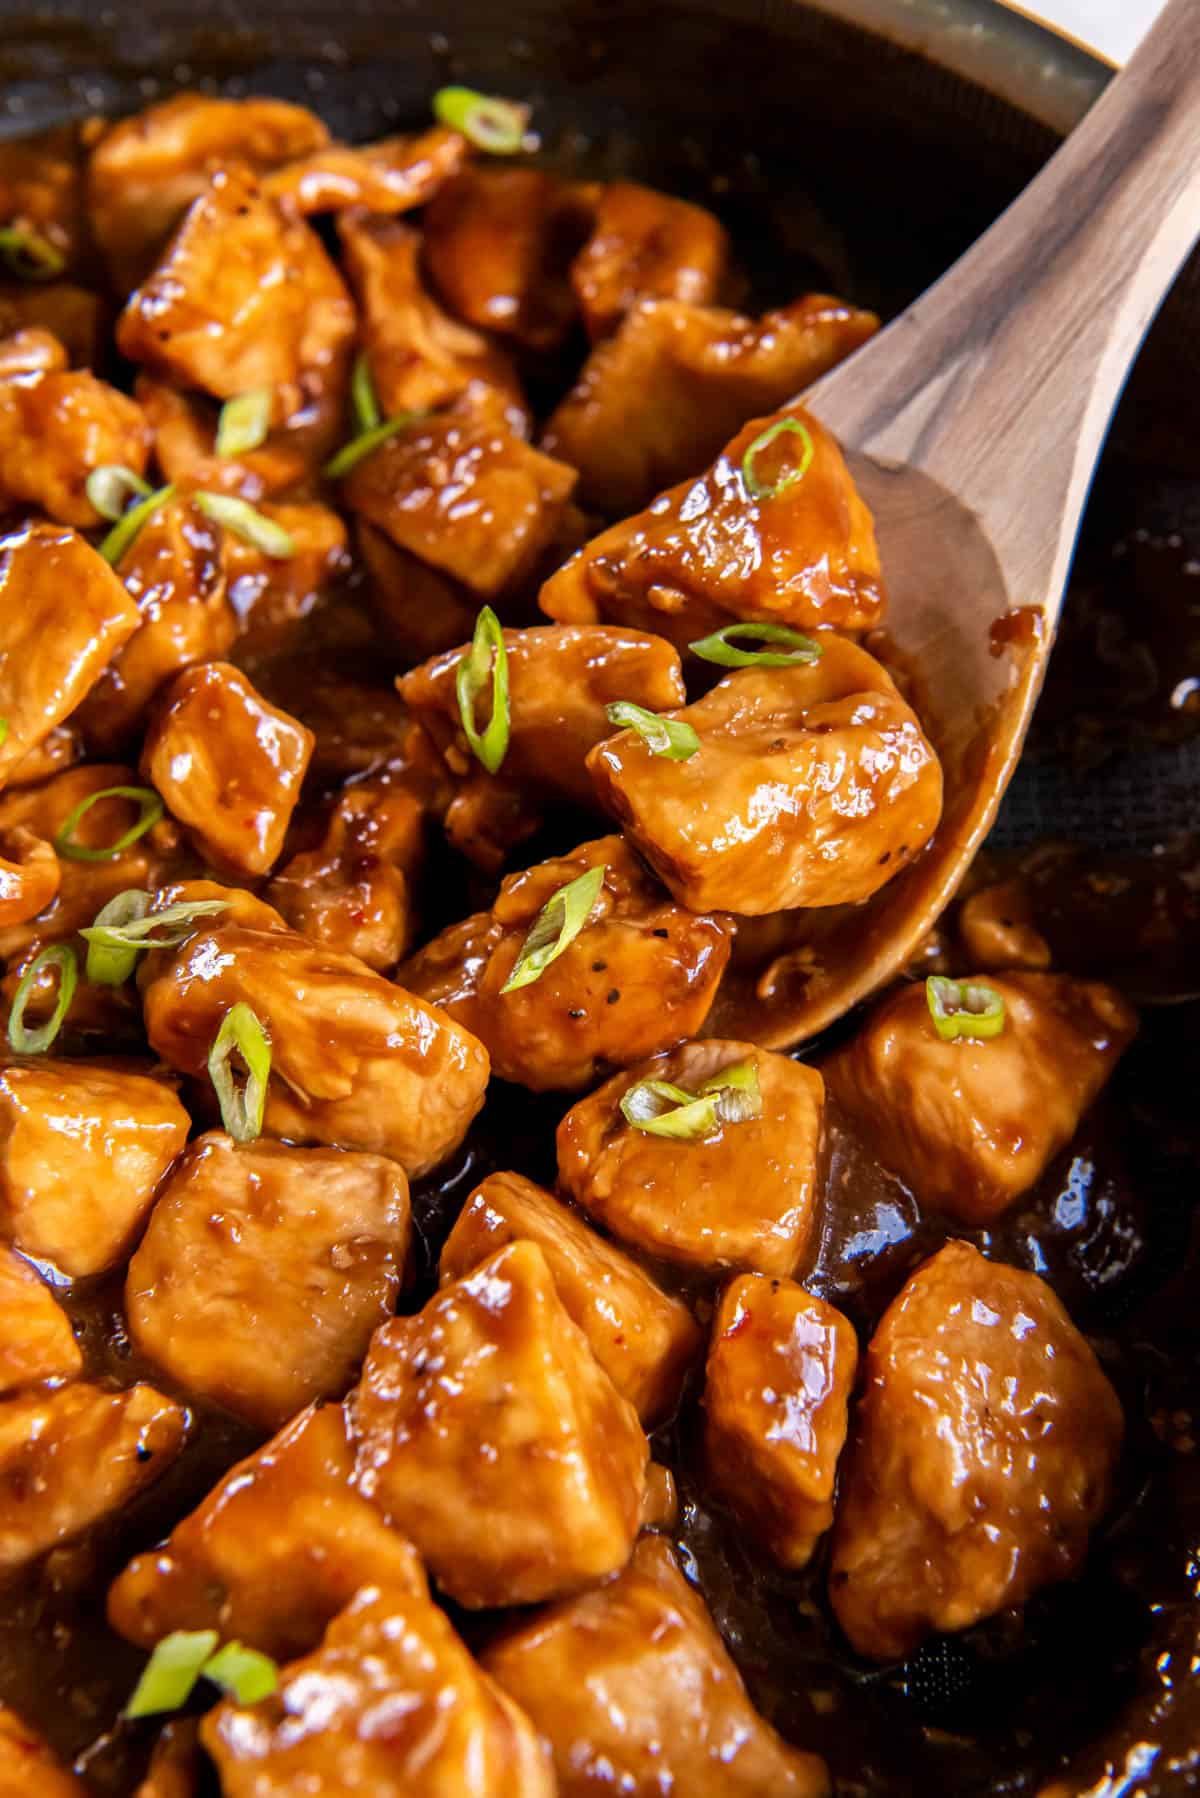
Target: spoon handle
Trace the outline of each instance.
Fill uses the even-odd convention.
[[[976,513],[998,556],[1012,603],[1058,605],[1094,465],[1116,401],[1146,329],[1200,231],[1200,0],[1171,0],[1140,48],[1033,182],[946,275],[857,355],[810,390],[805,400],[848,446],[928,471]]]

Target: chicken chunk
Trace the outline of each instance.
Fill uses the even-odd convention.
[[[832,1788],[822,1759],[788,1746],[753,1708],[740,1677],[703,1602],[684,1577],[673,1551],[661,1538],[647,1536],[637,1546],[630,1566],[613,1582],[540,1613],[492,1646],[484,1656],[484,1667],[523,1708],[551,1747],[561,1798],[594,1798],[603,1792],[641,1798],[677,1793],[694,1798],[827,1798]]]
[[[529,577],[553,542],[576,479],[574,471],[539,452],[499,424],[461,404],[454,409],[413,423],[356,464],[343,483],[344,498],[350,509],[382,530],[395,544],[463,584],[483,598],[492,598]]]
[[[83,144],[80,124],[72,123],[29,135],[7,136],[0,145],[0,222],[30,229],[70,265],[80,260],[85,248],[88,231],[83,178]]]
[[[300,399],[302,376],[323,372],[345,357],[355,329],[354,307],[337,271],[312,229],[264,195],[247,169],[231,168],[218,172],[187,213],[164,258],[130,298],[117,326],[117,345],[125,355],[184,386],[197,387],[224,400],[263,386],[276,390],[276,404],[283,416]]]
[[[38,1735],[6,1706],[0,1705],[0,1793],[6,1798],[20,1798],[24,1794],[35,1794],[37,1798],[87,1798],[87,1790],[79,1779],[61,1765]]]
[[[965,956],[969,964],[985,971],[1046,971],[1052,966],[1051,946],[1037,926],[1029,890],[1025,881],[1018,878],[977,889],[963,902],[956,921]]]
[[[65,371],[68,366],[68,357],[63,345],[54,334],[40,327],[31,327],[17,330],[0,338],[0,379],[6,383],[19,381],[24,378]]]
[[[666,1294],[632,1259],[600,1237],[556,1197],[518,1173],[494,1173],[472,1192],[442,1250],[439,1267],[442,1284],[463,1277],[505,1244],[518,1240],[534,1241],[542,1248],[564,1308],[586,1337],[594,1355],[620,1393],[634,1405],[647,1428],[673,1413],[685,1376],[700,1351],[701,1333],[685,1303]]]
[[[9,1574],[111,1514],[160,1477],[183,1445],[188,1415],[178,1404],[143,1383],[118,1392],[78,1381],[54,1390],[38,1390],[0,1402],[0,1576]]]
[[[845,631],[863,630],[880,622],[884,598],[874,527],[833,437],[796,403],[771,418],[752,418],[703,475],[668,490],[642,512],[608,529],[577,552],[543,587],[538,601],[546,615],[565,623],[608,622],[658,632],[683,649],[691,641],[735,620],[764,620],[804,629],[826,626]],[[759,496],[755,498],[744,471],[748,458]],[[768,443],[766,432],[784,426]]]
[[[164,1545],[135,1556],[109,1589],[108,1616],[113,1628],[134,1644],[149,1649],[172,1630],[215,1629],[223,1640],[236,1639],[279,1660],[309,1651],[332,1619],[361,1586],[377,1581],[395,1591],[425,1592],[426,1582],[416,1550],[350,1485],[355,1453],[341,1405],[307,1408],[257,1452],[231,1469],[194,1511],[179,1522]]]
[[[624,1066],[701,1030],[729,956],[731,937],[723,919],[689,913],[668,900],[621,837],[606,837],[506,878],[491,910],[448,927],[405,964],[400,975],[409,988],[473,1031],[487,1047],[497,1076],[536,1090],[572,1090],[588,1085],[609,1067]],[[504,992],[534,922],[556,893],[594,868],[604,868],[603,881],[584,927],[533,983]]]
[[[865,1386],[837,1509],[829,1577],[830,1598],[841,1626],[858,1652],[880,1660],[908,1655],[929,1630],[955,1631],[1024,1601],[1040,1587],[1073,1575],[1085,1557],[1088,1535],[1110,1504],[1123,1430],[1121,1404],[1091,1350],[1050,1288],[1037,1275],[987,1261],[966,1242],[951,1242],[912,1275],[881,1321],[865,1358]]]
[[[158,1180],[186,1142],[191,1120],[171,1086],[115,1059],[102,1064],[40,1056],[0,1068],[0,1227],[23,1253],[48,1261],[73,1279],[92,1276],[116,1265],[123,1259],[150,1209]]]
[[[393,687],[390,665],[376,670],[379,678],[369,679],[369,671],[334,657],[317,659],[303,648],[256,665],[255,678],[266,698],[304,723],[316,739],[308,776],[312,784],[323,788],[415,757],[442,778],[440,765],[422,731],[414,740],[414,726]],[[376,650],[376,664],[382,659]]]
[[[758,319],[678,300],[642,300],[628,311],[613,337],[595,347],[576,383],[551,416],[541,440],[546,451],[580,470],[579,501],[611,516],[624,516],[648,504],[658,492],[704,470],[746,420],[779,408],[847,356],[878,329],[878,318],[829,296],[813,294]]]
[[[216,402],[193,392],[184,392],[142,371],[135,382],[135,394],[153,434],[155,459],[165,480],[191,492],[198,490],[229,494],[259,506],[262,500],[315,480],[318,465],[327,447],[315,431],[289,427],[287,420],[271,430],[259,448],[234,454],[218,454],[215,445],[220,409]]]
[[[70,529],[46,524],[30,524],[0,536],[0,713],[8,728],[0,749],[0,782],[79,705],[118,650],[136,631],[141,620],[135,604],[112,569],[86,541]]]
[[[7,828],[0,828],[0,928],[27,922],[53,903],[61,884],[60,863],[53,846],[20,824]]]
[[[537,353],[560,348],[577,317],[577,301],[570,279],[571,263],[589,235],[593,224],[596,190],[533,169],[470,166],[440,191],[425,216],[427,266],[442,297],[457,316],[476,327],[502,335]]]
[[[814,1228],[818,1198],[817,1173],[823,1122],[824,1084],[816,1070],[785,1056],[734,1041],[712,1039],[686,1044],[618,1075],[566,1113],[557,1134],[559,1182],[565,1192],[625,1244],[705,1272],[734,1267],[776,1276],[793,1272]],[[761,1102],[761,1113],[726,1122],[718,1109],[703,1137],[682,1140],[648,1132],[627,1121],[620,1105],[632,1088],[653,1079],[696,1094],[731,1070],[753,1069]]]
[[[570,277],[589,336],[594,341],[607,337],[640,299],[660,298],[704,306],[717,298],[729,260],[729,238],[716,218],[703,208],[635,183],[622,181],[604,185],[599,195],[592,234],[573,262]]]
[[[76,717],[94,753],[109,754],[127,747],[140,730],[146,708],[166,682],[186,667],[223,656],[237,636],[237,617],[228,601],[221,530],[188,498],[179,498],[162,505],[148,518],[120,562],[119,573],[141,616],[141,627],[108,666],[79,709]]]
[[[272,1042],[272,1075],[266,1101],[265,1130],[294,1142],[326,1144],[388,1155],[413,1178],[437,1165],[458,1146],[483,1100],[490,1066],[483,1046],[456,1022],[371,971],[354,957],[323,949],[295,933],[225,924],[193,934],[177,951],[152,953],[142,974],[145,1027],[152,1046],[171,1065],[188,1074],[202,1074],[222,1020],[233,1003],[246,1002],[261,1021]]]
[[[287,533],[293,549],[286,558],[277,557],[227,532],[224,555],[228,577],[230,602],[242,627],[238,655],[248,661],[264,650],[270,652],[292,627],[299,626],[316,610],[324,596],[338,589],[351,569],[346,526],[340,516],[328,506],[309,501],[274,501],[261,504],[257,510]]]
[[[61,524],[90,528],[101,521],[85,490],[87,478],[94,468],[107,464],[126,465],[139,475],[145,471],[151,442],[148,425],[137,403],[87,370],[68,370],[65,350],[58,365],[4,376],[0,381],[0,508],[31,506]],[[43,333],[21,333],[25,339]]]
[[[210,663],[184,670],[172,681],[147,732],[142,755],[142,772],[160,793],[175,817],[190,829],[203,853],[218,865],[250,877],[268,872],[279,856],[312,751],[313,735],[292,716],[270,705],[239,670],[227,663]]]
[[[525,1716],[477,1666],[442,1611],[425,1595],[368,1585],[329,1627],[319,1650],[282,1671],[278,1692],[249,1708],[225,1700],[201,1724],[201,1736],[218,1769],[225,1798],[293,1798],[293,1794],[371,1794],[371,1798],[555,1798],[555,1781],[546,1750]]]
[[[0,1394],[56,1377],[71,1377],[82,1371],[82,1357],[69,1322],[45,1281],[16,1253],[0,1243]]]
[[[264,191],[304,214],[341,211],[352,206],[378,214],[394,214],[428,204],[444,184],[461,169],[469,150],[462,134],[439,125],[417,135],[394,137],[363,146],[328,143],[274,171],[263,180]]]
[[[276,1427],[313,1399],[340,1396],[352,1381],[376,1326],[392,1314],[406,1264],[411,1230],[407,1180],[398,1165],[381,1157],[264,1141],[239,1144],[219,1131],[195,1141],[164,1183],[126,1280],[125,1305],[130,1333],[141,1351],[183,1389],[209,1399],[265,1429]]]
[[[471,638],[478,611],[478,600],[463,586],[396,545],[384,532],[361,518],[356,521],[355,537],[360,558],[370,576],[372,609],[388,639],[404,662],[412,664],[439,654]]]
[[[613,733],[605,706],[621,699],[658,712],[684,704],[685,693],[678,655],[662,638],[597,626],[545,626],[503,633],[507,661],[510,729],[503,765],[503,778],[536,785],[580,806],[593,803],[593,788],[584,764],[588,751]],[[456,669],[470,645],[460,645],[397,680],[402,698],[440,748],[450,768],[458,772],[476,767],[462,725],[456,693]]]
[[[930,1014],[923,982],[904,986],[877,1005],[851,1041],[828,1060],[824,1071],[832,1092],[887,1165],[909,1184],[918,1199],[968,1224],[981,1225],[997,1217],[1034,1184],[1056,1153],[1066,1145],[1136,1032],[1136,1013],[1114,989],[1060,975],[1031,973],[989,977],[987,985],[1005,1001],[1002,1034],[986,1039],[941,1039]]]
[[[350,1412],[359,1442],[356,1479],[360,1491],[413,1540],[439,1584],[457,1602],[471,1609],[532,1602],[577,1591],[624,1566],[639,1530],[649,1449],[633,1406],[619,1394],[558,1297],[548,1261],[537,1243],[518,1240],[501,1249],[463,1278],[443,1287],[416,1317],[392,1319],[376,1333]]]
[[[928,842],[942,814],[941,766],[916,717],[881,664],[849,641],[825,635],[819,660],[805,666],[737,669],[676,717],[694,728],[700,748],[686,760],[664,761],[631,729],[593,748],[586,761],[600,797],[678,901],[696,910],[722,909],[756,916],[801,907],[857,903],[870,897]]]
[[[837,1310],[792,1281],[748,1273],[732,1281],[722,1295],[714,1321],[704,1389],[706,1462],[710,1482],[741,1523],[785,1569],[806,1567],[819,1540],[833,1522],[836,1467],[847,1434],[847,1406],[857,1367],[857,1340],[852,1326]]]
[[[87,179],[89,215],[95,238],[105,255],[117,290],[125,294],[146,276],[185,210],[205,192],[215,171],[234,162],[259,173],[308,154],[328,142],[328,132],[318,117],[304,108],[263,96],[237,100],[183,92],[111,126],[92,151]]]

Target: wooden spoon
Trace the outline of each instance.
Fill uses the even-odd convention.
[[[783,1048],[810,1037],[903,968],[952,897],[993,820],[1017,761],[1050,654],[1081,514],[1113,408],[1148,325],[1200,231],[1200,0],[1172,0],[1141,47],[1034,181],[946,275],[862,350],[807,391],[802,400],[841,440],[862,494],[875,516],[889,597],[887,630],[867,645],[912,682],[912,699],[945,764],[947,807],[937,835],[924,855],[869,903],[743,921],[734,966],[708,1029]]]

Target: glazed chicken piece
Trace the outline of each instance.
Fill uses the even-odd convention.
[[[314,1398],[340,1397],[352,1382],[375,1328],[392,1314],[405,1269],[412,1234],[407,1181],[400,1166],[381,1157],[262,1141],[239,1144],[221,1132],[211,1132],[194,1142],[162,1185],[144,1237],[129,1266],[124,1303],[131,1336],[141,1352],[185,1392],[208,1399],[263,1428],[276,1428]]]
[[[317,1644],[324,1629],[361,1586],[376,1581],[396,1591],[425,1592],[426,1582],[416,1550],[350,1485],[355,1453],[340,1404],[306,1409],[252,1456],[233,1467],[195,1509],[175,1526],[164,1546],[137,1555],[109,1588],[108,1617],[115,1631],[146,1650],[173,1630],[216,1629],[222,1640],[239,1640],[279,1660],[307,1652]]]
[[[818,661],[784,668],[741,668],[724,677],[706,696],[674,715],[699,737],[699,750],[683,761],[655,756],[639,734],[629,729],[596,746],[586,761],[600,798],[679,902],[695,910],[727,910],[756,916],[794,908],[863,902],[895,875],[930,840],[942,813],[942,767],[916,718],[882,665],[856,645],[825,633]]]
[[[127,293],[147,275],[186,209],[205,192],[215,171],[234,163],[260,173],[307,154],[328,142],[328,132],[318,116],[301,107],[264,97],[235,100],[183,92],[109,127],[92,152],[88,170],[88,203],[91,226],[119,292]]]
[[[8,727],[0,750],[0,787],[20,762],[70,714],[92,688],[110,661],[141,624],[137,607],[112,569],[84,539],[68,528],[46,524],[29,524],[0,536],[0,714]]]
[[[1089,1533],[1109,1506],[1123,1431],[1122,1407],[1093,1353],[1050,1288],[1034,1274],[985,1260],[971,1245],[952,1241],[912,1275],[881,1321],[868,1350],[853,1443],[838,1502],[828,1590],[839,1622],[857,1652],[882,1661],[908,1655],[930,1630],[956,1631],[1024,1601],[1042,1586],[1070,1577],[1084,1560]]]
[[[113,1059],[103,1064],[42,1056],[14,1062],[0,1070],[0,1228],[23,1253],[48,1261],[70,1278],[90,1277],[116,1265],[125,1257],[151,1206],[158,1181],[186,1141],[191,1119],[170,1085],[139,1070],[144,1064]]]
[[[394,688],[388,665],[378,671],[381,678],[370,681],[365,671],[334,656],[317,658],[302,649],[255,664],[255,680],[264,696],[302,722],[313,734],[315,742],[309,773],[310,784],[325,788],[390,765],[415,763],[435,787],[445,784],[444,770],[423,732],[417,732]]]
[[[621,1394],[634,1405],[647,1429],[674,1412],[686,1373],[700,1353],[701,1333],[685,1303],[666,1294],[630,1257],[600,1237],[554,1195],[517,1173],[494,1173],[472,1192],[442,1250],[438,1271],[443,1284],[466,1275],[505,1244],[518,1240],[536,1242],[543,1251],[564,1309],[584,1333],[596,1359]]]
[[[214,864],[251,877],[267,873],[278,859],[312,752],[313,735],[292,716],[270,705],[243,674],[229,663],[211,662],[180,672],[167,688],[148,729],[142,752],[142,770],[178,821],[189,828],[199,848]]]
[[[297,1143],[316,1143],[387,1155],[414,1177],[437,1165],[458,1146],[483,1100],[490,1066],[484,1047],[456,1022],[370,970],[356,958],[322,948],[294,932],[255,928],[232,923],[197,931],[176,951],[147,955],[141,977],[146,1034],[158,1055],[185,1074],[201,1075],[224,1016],[233,1004],[244,1001],[255,1013],[272,1043],[272,1073],[266,1101],[265,1131]]]
[[[490,913],[479,913],[443,931],[406,963],[399,974],[407,986],[474,1032],[487,1047],[497,1076],[536,1090],[573,1090],[590,1084],[608,1067],[623,1066],[700,1031],[729,957],[731,938],[723,919],[689,913],[668,900],[621,837],[607,837],[505,878]],[[605,875],[584,928],[532,983],[504,992],[535,920],[558,891],[601,866]]]
[[[329,142],[268,175],[263,182],[264,191],[304,215],[340,211],[351,206],[380,214],[395,214],[428,204],[448,180],[459,172],[469,151],[466,141],[459,132],[437,125],[417,135],[392,137],[361,147]]]
[[[74,724],[63,724],[56,727],[31,750],[11,772],[6,783],[9,788],[36,785],[73,766],[84,757],[84,747],[80,733]]]
[[[702,1599],[687,1581],[671,1548],[660,1538],[648,1535],[639,1542],[630,1565],[615,1581],[535,1615],[491,1647],[483,1657],[484,1667],[525,1711],[552,1749],[560,1798],[596,1798],[606,1792],[626,1798],[659,1798],[668,1792],[699,1798],[827,1798],[832,1788],[822,1759],[788,1746],[756,1711]]]
[[[97,466],[121,463],[141,475],[145,470],[152,438],[138,403],[85,370],[69,370],[66,349],[47,332],[27,329],[0,346],[0,508],[31,506],[58,523],[88,528],[102,522],[85,491],[87,477]]]
[[[824,1083],[815,1068],[735,1040],[710,1039],[689,1043],[621,1072],[566,1113],[557,1133],[559,1183],[567,1195],[626,1245],[698,1270],[745,1269],[775,1276],[791,1274],[799,1261],[815,1224],[824,1099]],[[646,1131],[625,1119],[620,1102],[645,1081],[660,1081],[695,1095],[733,1070],[754,1070],[762,1112],[725,1122],[719,1108],[701,1135],[688,1134],[683,1140]]]
[[[52,846],[23,825],[0,829],[0,929],[27,922],[53,903],[61,884],[60,862]]]
[[[215,447],[220,408],[216,402],[198,394],[182,391],[142,371],[135,381],[135,395],[154,437],[154,456],[164,480],[187,488],[233,495],[259,507],[261,501],[314,479],[324,446],[311,431],[283,427],[271,430],[260,448],[235,454],[218,454]]]
[[[79,262],[85,250],[90,223],[85,213],[81,125],[72,123],[31,135],[7,137],[0,144],[0,223],[30,229],[69,265]]]
[[[438,1583],[452,1599],[470,1609],[529,1603],[578,1591],[625,1566],[640,1526],[649,1450],[635,1410],[617,1391],[558,1296],[548,1261],[537,1243],[516,1240],[437,1293],[415,1317],[395,1318],[376,1332],[359,1387],[349,1402],[358,1448],[356,1480],[359,1490],[414,1542]]]
[[[392,542],[489,600],[521,583],[553,544],[576,479],[574,471],[536,450],[497,421],[460,401],[453,410],[413,423],[356,464],[342,484],[347,507],[385,532]]]
[[[503,779],[519,782],[526,792],[532,784],[578,806],[594,805],[594,791],[584,762],[589,750],[613,733],[605,706],[622,699],[659,713],[685,703],[685,691],[678,655],[662,638],[597,626],[544,626],[503,632],[508,674],[510,732],[502,770]],[[462,644],[402,676],[396,683],[401,696],[441,751],[449,769],[458,775],[479,770],[463,731],[456,691],[456,674],[470,643]]]
[[[355,536],[359,556],[370,577],[372,610],[390,643],[404,663],[417,663],[471,639],[478,611],[478,600],[463,586],[396,545],[383,531],[361,518],[356,521]]]
[[[570,278],[571,263],[592,231],[597,188],[564,182],[547,173],[533,169],[469,166],[439,192],[425,217],[426,263],[435,285],[449,308],[467,323],[512,339],[527,350],[542,354],[561,347],[577,317],[578,303]]]
[[[710,1485],[732,1510],[738,1522],[784,1568],[797,1571],[807,1565],[819,1539],[833,1523],[835,1475],[847,1432],[847,1407],[859,1358],[854,1328],[837,1310],[792,1281],[748,1273],[732,1281],[723,1292],[715,1317],[704,1388],[706,1465]]]
[[[140,613],[141,627],[111,662],[76,713],[76,720],[94,754],[113,754],[129,747],[142,728],[144,711],[162,687],[183,668],[224,656],[237,636],[237,616],[228,602],[222,530],[189,498],[170,500],[151,514],[120,561],[118,572]]]
[[[20,1794],[36,1794],[36,1798],[87,1798],[87,1789],[77,1777],[61,1765],[41,1738],[8,1707],[0,1704],[0,1793],[6,1798],[20,1798]]]
[[[291,1798],[295,1794],[370,1794],[372,1798],[555,1798],[555,1782],[546,1751],[527,1719],[478,1667],[440,1609],[425,1595],[374,1584],[365,1586],[333,1622],[316,1652],[282,1670],[278,1692],[252,1707],[240,1708],[230,1699],[220,1704],[201,1724],[202,1741],[218,1767],[224,1798]]]
[[[580,470],[580,502],[611,516],[624,516],[648,504],[655,494],[703,470],[747,419],[776,410],[851,353],[878,329],[878,318],[829,296],[813,294],[758,319],[673,299],[642,300],[627,311],[613,337],[594,348],[574,386],[550,418],[541,441],[546,451]]]
[[[1047,971],[1051,965],[1052,955],[1050,945],[1037,927],[1027,885],[1020,878],[977,889],[961,905],[956,921],[967,964],[985,971]]]
[[[0,1395],[52,1378],[70,1378],[82,1371],[82,1357],[69,1321],[43,1278],[14,1251],[0,1243]]]
[[[421,234],[400,220],[355,210],[340,214],[338,224],[347,276],[360,306],[360,337],[381,409],[386,418],[407,411],[428,411],[451,402],[477,384],[494,391],[501,407],[510,409],[510,428],[524,436],[527,417],[519,382],[508,355],[479,332],[451,317],[425,288],[420,270]]]
[[[69,281],[26,283],[7,283],[0,280],[0,338],[34,331],[46,333],[56,339],[66,351],[68,366],[89,368],[97,365],[106,354],[108,326],[107,306],[99,293]]]
[[[824,1070],[831,1091],[885,1164],[910,1185],[917,1199],[969,1225],[984,1225],[1000,1215],[1035,1183],[1055,1155],[1066,1145],[1136,1032],[1136,1013],[1114,989],[1063,975],[1031,973],[989,977],[986,985],[1004,999],[1004,1030],[992,1038],[942,1040],[929,1013],[924,982],[903,986],[877,1005],[849,1043],[829,1058]]]
[[[847,632],[870,628],[881,620],[884,596],[873,524],[833,437],[796,403],[772,417],[751,419],[703,475],[668,490],[642,512],[610,528],[584,546],[543,587],[538,601],[546,615],[565,623],[609,622],[664,634],[679,648],[734,620],[764,620],[805,630],[824,626]],[[760,496],[755,498],[744,473],[747,459]],[[784,427],[768,442],[768,430]]]
[[[257,506],[262,515],[284,529],[291,541],[291,553],[281,559],[227,531],[224,551],[230,602],[241,626],[238,658],[253,659],[258,651],[271,649],[319,606],[324,596],[337,589],[351,569],[346,526],[340,516],[327,506],[310,501],[271,501]]]
[[[414,888],[424,857],[426,811],[420,796],[384,775],[359,780],[344,790],[330,813],[319,845],[294,855],[271,880],[266,896],[294,928],[314,942],[357,957],[378,973],[392,970],[411,945],[416,925]]]
[[[571,265],[570,276],[587,332],[593,342],[609,336],[639,299],[666,299],[704,306],[716,299],[726,274],[730,241],[717,219],[705,209],[635,183],[622,181],[604,185],[598,197],[592,234]]]
[[[161,262],[131,296],[117,325],[117,343],[123,354],[182,386],[199,388],[224,400],[265,386],[275,390],[276,417],[287,417],[301,399],[303,377],[327,375],[343,362],[355,329],[354,307],[336,269],[311,227],[263,194],[250,171],[239,167],[219,171],[191,206]]]
[[[119,1509],[163,1474],[182,1446],[188,1421],[183,1407],[143,1383],[116,1392],[79,1381],[54,1390],[41,1389],[0,1402],[0,1576],[10,1574]]]

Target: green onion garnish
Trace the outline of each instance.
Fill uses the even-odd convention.
[[[329,479],[341,479],[383,443],[425,415],[421,412],[407,411],[395,415],[363,431],[345,444],[324,466],[323,473]]]
[[[0,748],[6,743],[9,733],[9,720],[5,717],[0,717]]]
[[[510,711],[507,655],[502,628],[491,606],[484,606],[478,614],[472,643],[459,660],[456,672],[456,695],[462,728],[475,755],[489,773],[495,774],[503,763],[510,739]],[[477,697],[491,678],[491,705],[488,723],[482,732],[475,726]]]
[[[686,722],[669,719],[631,702],[619,701],[606,705],[607,719],[616,726],[634,730],[654,755],[677,761],[689,759],[700,748],[700,740],[694,729]]]
[[[87,862],[101,862],[114,859],[154,826],[164,814],[165,807],[161,798],[152,788],[136,786],[116,786],[91,793],[74,808],[62,825],[53,840],[55,851],[66,859]],[[88,847],[74,840],[74,832],[83,818],[94,805],[107,798],[123,798],[137,803],[140,808],[138,820],[111,845],[100,849]]]
[[[125,465],[101,465],[90,472],[85,483],[86,497],[98,514],[110,522],[122,520],[131,497],[147,498],[151,496],[152,490],[148,483]]]
[[[203,513],[240,538],[273,559],[286,560],[295,554],[295,542],[291,535],[276,521],[259,512],[244,499],[205,491],[195,493],[195,503]]]
[[[261,1134],[272,1056],[269,1036],[255,1012],[246,1003],[238,1001],[225,1015],[208,1057],[208,1071],[219,1100],[224,1128],[236,1142],[249,1142]],[[229,1063],[236,1050],[248,1072],[244,1089],[238,1090]]]
[[[122,1714],[131,1720],[177,1709],[187,1701],[207,1662],[216,1650],[219,1638],[215,1630],[175,1631],[160,1640],[155,1647]]]
[[[607,867],[602,865],[589,870],[554,893],[536,917],[526,937],[508,978],[500,989],[502,994],[524,987],[536,981],[550,964],[560,956],[581,932],[588,922],[603,885]]]
[[[78,983],[78,964],[74,949],[62,943],[49,946],[38,954],[22,976],[14,994],[7,1027],[8,1042],[15,1053],[33,1056],[45,1052],[56,1039],[68,1011]],[[59,986],[57,1002],[50,1018],[40,1029],[29,1031],[24,1028],[23,1017],[35,983],[43,969],[53,966],[59,968]]]
[[[938,1036],[947,1041],[959,1038],[986,1039],[998,1036],[1004,1029],[1006,1012],[1003,996],[990,986],[976,982],[958,982],[943,976],[934,975],[927,978],[925,983],[927,1004]]]
[[[664,1081],[646,1079],[627,1090],[620,1102],[621,1113],[632,1127],[644,1133],[684,1141],[697,1141],[712,1133],[718,1124],[732,1124],[762,1116],[762,1102],[756,1063],[746,1061],[727,1068],[708,1078],[694,1093]]]
[[[743,455],[741,466],[742,479],[749,497],[755,500],[771,500],[777,498],[802,479],[808,471],[814,455],[813,440],[807,427],[798,420],[785,416],[764,429],[752,442]],[[754,463],[777,438],[785,434],[794,434],[801,438],[801,452],[798,464],[784,470],[774,482],[761,483],[755,474]]]
[[[31,227],[11,224],[0,228],[0,256],[14,275],[24,279],[42,281],[53,279],[62,273],[66,265],[66,259],[62,252],[44,236]]]
[[[216,453],[220,456],[236,456],[254,451],[264,442],[269,433],[273,403],[273,389],[268,386],[250,390],[225,402],[220,411],[215,439]]]
[[[784,626],[752,621],[741,621],[726,626],[689,645],[690,650],[702,659],[726,667],[781,667],[814,664],[824,652],[816,640]],[[780,650],[743,650],[736,647],[738,639],[758,640],[789,646]]]
[[[110,565],[116,567],[139,533],[146,521],[157,509],[175,494],[174,484],[169,483],[152,492],[122,515],[99,545],[99,552]]]
[[[497,97],[488,96],[463,86],[447,86],[433,96],[432,111],[439,122],[461,132],[475,147],[486,152],[502,155],[515,154],[522,149],[532,110],[529,106]]]
[[[202,1665],[201,1674],[234,1698],[239,1705],[251,1705],[273,1694],[278,1688],[278,1672],[276,1664],[270,1657],[239,1642],[234,1641],[227,1644]]]
[[[363,350],[356,358],[352,373],[350,392],[353,412],[359,435],[375,429],[384,421],[372,378],[368,354]]]
[[[92,925],[79,931],[88,944],[86,978],[94,984],[121,985],[133,972],[138,954],[152,949],[176,947],[185,940],[198,920],[227,910],[230,902],[215,900],[177,902],[151,914],[149,894],[135,889],[119,894],[98,913]]]

